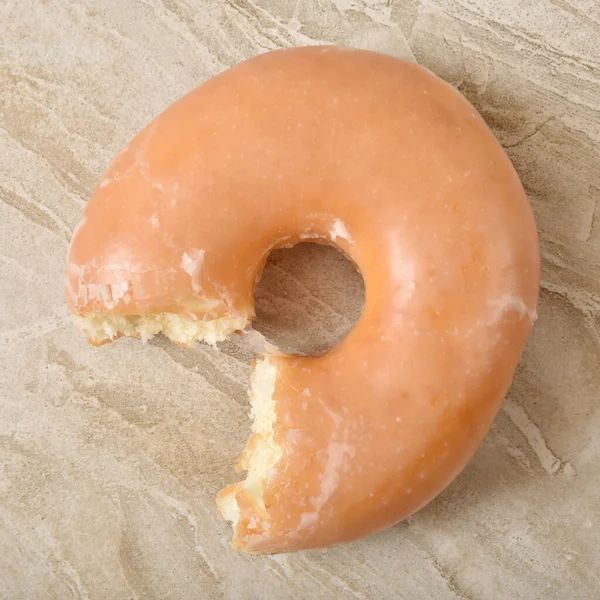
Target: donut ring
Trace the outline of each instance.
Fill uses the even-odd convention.
[[[218,507],[234,528],[234,547],[251,553],[270,553],[320,547],[354,540],[391,526],[429,502],[457,476],[480,445],[507,391],[535,317],[540,269],[539,245],[531,209],[512,164],[478,113],[457,91],[418,65],[375,53],[331,47],[312,47],[269,52],[222,73],[180,99],[149,125],[115,159],[94,194],[73,237],[68,256],[67,293],[69,310],[92,343],[100,344],[125,334],[145,339],[161,332],[182,345],[201,340],[213,343],[246,326],[254,315],[253,291],[271,249],[309,240],[335,245],[355,262],[366,282],[365,311],[347,337],[321,357],[269,355],[257,362],[252,383],[253,432],[239,464],[248,477],[219,493]]]

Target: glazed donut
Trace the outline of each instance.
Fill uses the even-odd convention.
[[[395,524],[433,499],[457,476],[480,445],[505,396],[534,320],[539,286],[539,245],[530,205],[510,161],[478,113],[455,89],[418,65],[376,53],[332,47],[311,47],[269,52],[217,75],[176,102],[141,132],[115,159],[86,207],[68,252],[67,293],[69,311],[94,345],[125,335],[146,339],[161,332],[178,343],[216,342],[247,326],[254,316],[253,292],[271,250],[308,240],[336,246],[354,262],[365,280],[365,305],[360,319],[346,337],[322,356],[265,355],[255,365],[251,391],[253,432],[239,464],[248,477],[222,491],[216,500],[223,516],[234,524],[233,547],[250,553],[270,553],[328,546],[361,538]]]

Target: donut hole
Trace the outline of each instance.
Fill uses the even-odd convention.
[[[311,243],[300,243],[293,247],[273,251],[268,258],[263,274],[255,292],[256,318],[253,325],[270,342],[286,353],[305,355],[318,355],[325,352],[345,336],[359,318],[364,304],[365,292],[364,281],[352,262],[334,247]]]

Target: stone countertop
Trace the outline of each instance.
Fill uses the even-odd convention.
[[[592,0],[298,0],[130,0],[2,0],[0,8],[0,596],[4,600],[70,599],[285,599],[290,598],[595,600],[600,595],[600,4]],[[230,528],[216,516],[214,492],[236,477],[232,470],[249,430],[247,396],[251,354],[234,342],[185,350],[159,339],[146,345],[125,339],[97,350],[88,346],[66,315],[63,286],[66,247],[81,211],[110,160],[138,130],[174,100],[210,76],[246,58],[272,48],[325,42],[359,46],[417,60],[460,89],[480,110],[513,160],[533,205],[541,237],[543,272],[539,317],[510,392],[481,450],[452,486],[417,515],[377,536],[335,549],[272,557],[247,558],[229,550]],[[335,250],[303,246],[273,256],[257,295],[259,328],[288,348],[326,348],[353,324],[360,310],[363,282]]]

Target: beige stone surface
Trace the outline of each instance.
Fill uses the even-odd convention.
[[[595,600],[600,596],[600,4],[596,0],[0,0],[0,590],[0,599],[285,599],[290,598]],[[65,250],[80,212],[114,154],[157,113],[200,82],[243,59],[274,47],[332,42],[374,49],[417,60],[459,88],[480,110],[514,161],[533,205],[542,241],[543,277],[539,318],[506,402],[479,453],[454,484],[419,514],[381,534],[346,547],[275,557],[246,558],[229,550],[229,527],[218,518],[213,501],[214,492],[236,477],[232,469],[249,430],[247,388],[252,355],[233,340],[215,348],[181,349],[160,339],[145,345],[127,339],[97,350],[89,347],[67,318],[63,294]],[[333,250],[306,246],[274,255],[257,295],[261,330],[288,349],[325,349],[351,326],[360,311],[363,290],[360,276]]]

